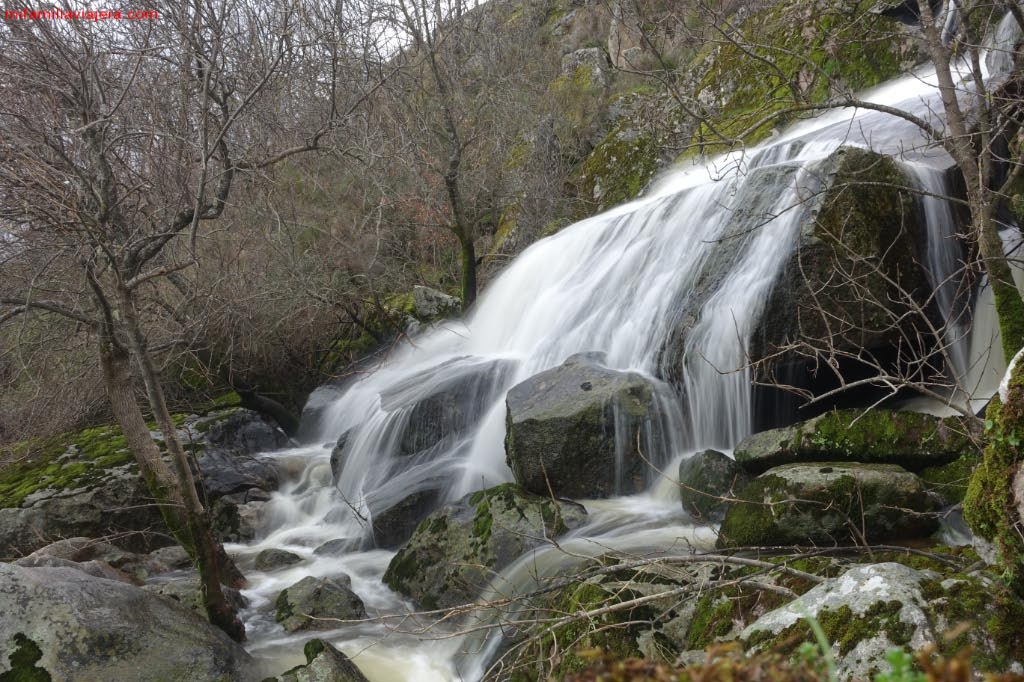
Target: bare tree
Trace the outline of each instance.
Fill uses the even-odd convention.
[[[202,264],[203,226],[222,217],[239,176],[253,176],[290,157],[324,147],[360,98],[340,98],[339,91],[351,85],[338,78],[356,63],[361,95],[375,86],[377,75],[350,45],[339,23],[345,8],[222,2],[168,5],[153,22],[10,21],[0,32],[0,68],[20,76],[1,85],[0,214],[6,233],[0,301],[0,323],[28,313],[64,316],[94,340],[111,409],[170,530],[198,565],[209,619],[238,640],[244,637],[243,628],[220,586],[243,581],[214,535],[167,405],[152,336],[162,329],[151,324],[171,276]],[[156,420],[168,458],[150,434],[135,390],[140,379],[147,409]]]

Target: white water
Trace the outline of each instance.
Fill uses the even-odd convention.
[[[288,463],[298,475],[273,498],[266,535],[253,545],[231,547],[254,584],[247,620],[253,654],[273,661],[278,671],[299,662],[301,645],[312,634],[285,635],[273,622],[269,606],[279,590],[307,575],[347,574],[370,612],[386,619],[342,627],[328,634],[375,682],[478,680],[496,641],[452,638],[445,626],[422,632],[419,620],[387,620],[386,616],[411,612],[411,606],[379,583],[392,552],[369,549],[371,517],[414,492],[436,490],[445,501],[513,478],[504,461],[504,395],[511,386],[580,352],[603,351],[608,367],[662,377],[661,349],[685,310],[691,314],[680,383],[685,401],[662,382],[667,418],[661,451],[646,454],[667,472],[687,453],[702,447],[730,448],[752,429],[750,378],[746,369],[747,341],[781,267],[796,243],[798,222],[821,184],[818,163],[841,145],[870,146],[902,159],[923,189],[940,194],[943,154],[927,146],[915,127],[871,111],[836,110],[792,128],[761,147],[712,159],[707,165],[676,170],[664,177],[645,198],[584,221],[530,247],[491,285],[466,321],[446,323],[393,354],[377,370],[349,386],[322,414],[314,446],[268,455]],[[672,484],[653,480],[650,491],[640,496],[587,503],[591,521],[562,544],[576,553],[691,551],[711,546],[710,532],[693,526],[681,511]],[[466,418],[456,434],[410,455],[400,455],[404,432],[417,404],[443,390],[457,390]],[[958,266],[952,243],[953,217],[943,201],[924,198],[930,238],[928,264],[938,283]],[[930,73],[905,77],[864,96],[926,116],[938,109]],[[565,552],[543,548],[504,571],[491,588],[496,595],[563,568]],[[244,564],[261,549],[279,546],[302,555],[304,563],[265,575]],[[950,339],[957,374],[968,370],[964,326],[954,327]],[[333,487],[328,461],[332,444],[347,433],[339,482]],[[344,539],[349,549],[342,557],[315,556],[313,550],[326,541]],[[956,281],[940,288],[940,306],[955,313]],[[692,300],[706,276],[723,273],[702,301]]]

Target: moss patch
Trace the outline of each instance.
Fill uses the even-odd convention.
[[[41,490],[64,490],[85,487],[103,481],[106,470],[128,464],[134,461],[123,434],[117,427],[106,426],[87,429],[79,432],[14,445],[12,449],[15,461],[0,472],[0,508],[21,506],[27,497]]]
[[[51,682],[52,677],[46,670],[35,665],[42,659],[42,651],[35,642],[22,633],[16,633],[13,639],[16,648],[8,657],[10,668],[7,672],[0,674],[0,682]]]
[[[992,399],[986,413],[987,442],[981,463],[974,471],[970,479],[963,505],[965,519],[974,532],[997,546],[1006,579],[1018,594],[1024,594],[1024,541],[1021,536],[1022,528],[1012,489],[1013,480],[1019,469],[1022,456],[1021,443],[1024,436],[1024,363],[1019,363],[1010,380],[1007,403],[1003,406],[998,395]]]

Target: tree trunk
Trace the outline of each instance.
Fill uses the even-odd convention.
[[[182,517],[191,539],[191,556],[200,574],[204,603],[210,622],[220,628],[237,641],[245,640],[245,631],[235,609],[224,596],[222,582],[237,586],[244,584],[244,578],[224,551],[222,546],[213,534],[209,517],[199,497],[187,456],[177,436],[177,431],[167,407],[161,385],[138,323],[130,290],[118,283],[118,302],[130,349],[141,372],[149,404],[164,439],[183,505]]]
[[[475,300],[477,296],[477,288],[476,265],[475,246],[472,239],[461,240],[461,265],[462,269],[461,284],[462,306],[463,311],[466,311]]]

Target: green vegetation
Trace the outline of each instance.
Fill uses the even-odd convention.
[[[105,426],[87,429],[77,433],[41,439],[11,446],[13,462],[0,470],[0,507],[19,507],[31,494],[44,490],[67,490],[101,482],[109,469],[128,464],[134,461],[121,430],[115,427]]]
[[[10,669],[0,675],[0,682],[51,682],[52,676],[44,669],[36,665],[42,659],[42,651],[35,642],[22,633],[17,633],[14,637],[15,650],[8,657]]]

